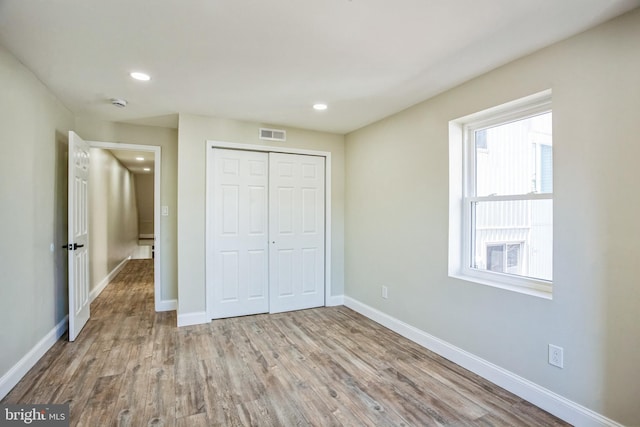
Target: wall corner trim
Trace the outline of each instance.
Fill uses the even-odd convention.
[[[600,414],[517,375],[421,330],[348,296],[344,296],[344,305],[349,308],[382,325],[410,340],[471,371],[560,418],[572,424],[587,427],[623,427],[622,425]]]
[[[4,398],[40,359],[58,340],[68,329],[68,316],[66,316],[51,330],[28,352],[10,369],[0,379],[0,399]]]
[[[194,325],[209,323],[212,320],[207,317],[206,311],[198,311],[200,312],[182,313],[178,313],[177,318],[177,326],[180,327]]]
[[[326,306],[328,307],[344,305],[344,295],[332,295],[327,298],[326,302]]]
[[[97,287],[90,291],[90,302],[94,301],[106,287],[117,275],[124,267],[131,258],[131,256],[129,256],[122,261],[102,280]]]
[[[155,308],[155,312],[173,311],[177,310],[177,302],[176,298],[171,300],[160,300]]]

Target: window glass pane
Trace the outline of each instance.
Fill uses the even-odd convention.
[[[487,265],[486,269],[490,271],[504,272],[504,245],[487,245]]]
[[[474,221],[472,225],[472,268],[489,271],[494,271],[552,281],[552,241],[553,201],[544,200],[494,201],[472,202],[472,207]]]
[[[543,193],[553,193],[553,183],[552,160],[552,146],[544,144],[540,146],[540,187],[539,191]]]
[[[475,132],[475,137],[476,149],[481,149],[486,150],[487,148],[487,131],[484,129]]]
[[[542,114],[481,130],[475,131],[476,189],[476,196],[527,194],[533,192],[551,192],[552,168],[551,148],[552,142],[552,112]],[[537,147],[547,146],[543,151]]]
[[[511,245],[507,245],[507,268],[516,267],[519,265],[519,258],[520,244],[509,244]]]
[[[506,245],[507,249],[506,262],[506,267],[505,272],[511,274],[521,274],[521,269],[520,250],[521,244],[512,244]]]

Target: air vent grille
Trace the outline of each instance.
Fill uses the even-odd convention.
[[[286,131],[284,130],[261,128],[260,129],[260,139],[264,140],[281,141],[286,141]]]

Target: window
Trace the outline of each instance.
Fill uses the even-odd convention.
[[[509,244],[486,244],[486,262],[487,260],[486,270],[503,273],[517,274],[521,274],[520,265],[521,267],[520,254],[521,243]]]
[[[551,95],[549,91],[451,122],[450,191],[450,275],[464,279],[546,297],[550,296],[552,280],[553,214],[553,176]]]

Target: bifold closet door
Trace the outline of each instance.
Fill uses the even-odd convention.
[[[221,318],[269,312],[274,313],[323,306],[325,302],[325,187],[325,166],[323,157],[247,151],[213,148],[212,198],[212,223],[208,225],[213,229],[211,268],[212,285],[211,318]]]
[[[215,148],[213,155],[214,162],[213,181],[213,228],[214,232],[213,253],[213,318],[221,318],[269,312],[268,271],[269,266],[268,219],[268,183],[269,153],[221,149]]]
[[[269,162],[269,234],[270,238],[269,263],[269,274],[270,312],[274,313],[323,306],[325,302],[325,175],[325,161],[323,157],[274,153],[270,153]]]

